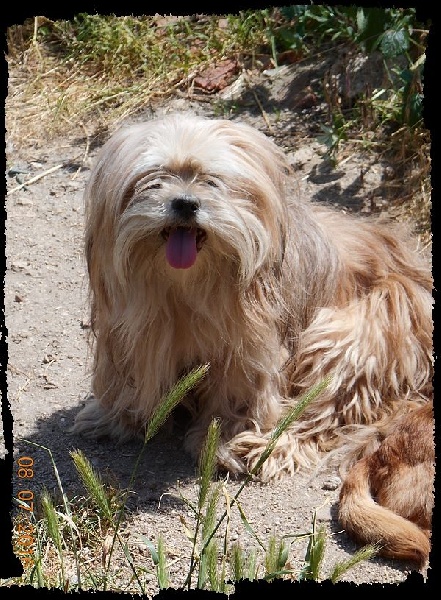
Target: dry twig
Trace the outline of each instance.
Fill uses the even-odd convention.
[[[32,184],[41,179],[47,175],[53,172],[58,170],[64,166],[64,162],[60,164],[55,166],[39,174],[25,182],[24,182],[8,191],[7,194],[8,196],[21,189],[31,184]]]

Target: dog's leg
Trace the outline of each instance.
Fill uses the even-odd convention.
[[[221,437],[217,455],[220,468],[227,470],[232,474],[246,473],[249,465],[233,442],[236,436],[252,434],[265,445],[264,432],[271,430],[276,424],[282,413],[283,399],[280,395],[281,377],[276,367],[280,364],[279,352],[272,363],[256,370],[257,358],[250,353],[246,356],[250,362],[246,362],[246,357],[242,356],[212,364],[207,376],[198,386],[197,397],[198,410],[193,424],[186,434],[185,447],[196,459],[199,455],[211,418],[219,417],[221,432]]]
[[[119,441],[123,441],[142,434],[143,430],[143,425],[146,421],[145,417],[139,414],[139,403],[137,399],[137,391],[134,386],[130,384],[130,379],[117,370],[104,344],[99,339],[94,372],[92,380],[92,392],[87,398],[84,406],[76,417],[72,432],[90,438],[111,437]]]

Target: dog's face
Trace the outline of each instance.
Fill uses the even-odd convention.
[[[273,268],[282,260],[286,221],[286,209],[284,197],[284,160],[281,154],[265,136],[249,127],[222,120],[207,120],[186,115],[177,115],[134,125],[119,131],[105,145],[88,184],[87,197],[88,222],[86,240],[89,264],[95,251],[112,256],[116,276],[122,282],[129,279],[134,270],[149,269],[172,278],[178,278],[189,273],[202,276],[211,268],[223,272],[225,268],[234,269],[238,280],[249,282],[262,270]]]

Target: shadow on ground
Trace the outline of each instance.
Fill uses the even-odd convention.
[[[79,408],[57,410],[46,418],[37,420],[35,432],[24,439],[16,439],[15,446],[17,456],[31,456],[34,462],[34,478],[27,484],[36,495],[44,488],[39,482],[45,482],[44,486],[57,497],[61,497],[56,471],[60,474],[61,483],[66,496],[84,495],[85,491],[69,453],[75,450],[81,450],[105,481],[116,488],[125,489],[129,487],[132,492],[128,505],[129,507],[142,505],[145,510],[156,509],[162,495],[179,482],[195,481],[196,467],[194,460],[183,450],[183,431],[168,432],[165,428],[144,446],[143,440],[132,440],[121,444],[108,438],[93,440],[69,433]],[[141,458],[137,467],[133,484],[130,483],[140,453]],[[23,480],[19,480],[16,485],[23,484]],[[169,497],[166,504],[171,504]]]

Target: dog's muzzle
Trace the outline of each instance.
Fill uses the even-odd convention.
[[[172,218],[177,224],[169,226],[163,229],[161,233],[166,242],[166,257],[170,266],[177,269],[186,269],[191,267],[195,262],[199,251],[207,236],[205,231],[197,226],[196,221],[197,213],[200,207],[200,202],[192,196],[184,195],[173,199],[170,204],[170,210]]]

